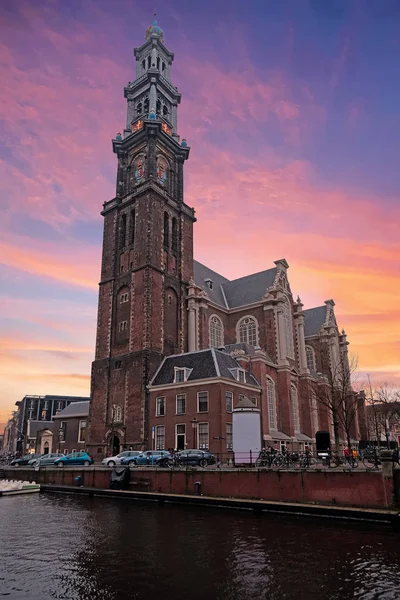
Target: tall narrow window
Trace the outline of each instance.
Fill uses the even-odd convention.
[[[239,322],[237,326],[237,339],[239,343],[246,343],[253,346],[257,346],[257,320],[253,317],[243,317]]]
[[[172,222],[172,250],[176,252],[178,251],[178,231],[177,220],[174,216]]]
[[[226,446],[227,450],[232,450],[233,446],[232,439],[232,423],[226,423]]]
[[[209,448],[209,423],[199,423],[198,426],[198,445],[199,449],[201,449],[205,450]]]
[[[268,377],[266,378],[267,396],[268,409],[269,427],[270,430],[277,430],[276,402],[275,384],[271,378]]]
[[[144,102],[144,112],[146,115],[149,111],[149,101],[148,97],[145,97]]]
[[[163,425],[161,426],[156,426],[156,450],[164,450],[165,446],[165,426]]]
[[[147,59],[147,68],[150,69],[151,65],[151,56],[148,56]]]
[[[210,347],[215,347],[217,348],[223,346],[223,326],[222,322],[218,316],[212,315],[209,322],[209,333]]]
[[[160,67],[160,57],[157,57],[157,68],[159,71]]]
[[[177,415],[181,415],[186,413],[186,395],[184,394],[178,394],[176,397],[176,413]]]
[[[283,304],[282,308],[283,312],[285,333],[286,351],[288,357],[294,358],[293,330],[292,323],[292,316],[291,307],[288,299],[286,298]]]
[[[313,427],[313,429],[314,437],[319,428],[319,421],[318,410],[317,397],[315,393],[316,392],[312,392],[310,397],[311,419]]]
[[[135,239],[136,218],[136,212],[134,208],[132,211],[131,209],[130,222],[130,243],[133,244]]]
[[[311,373],[316,371],[315,362],[315,357],[313,348],[309,346],[306,346],[306,354],[307,366]]]
[[[122,214],[120,219],[119,238],[119,246],[121,250],[125,245],[126,241],[126,214]]]
[[[165,248],[169,248],[169,216],[167,212],[164,212],[164,246]]]
[[[299,412],[298,399],[297,390],[295,386],[291,384],[291,397],[292,409],[293,421],[294,433],[300,433],[300,425]]]
[[[79,429],[78,442],[82,443],[86,441],[86,429],[87,423],[86,425],[86,420],[81,420],[79,423]]]
[[[233,409],[233,393],[227,390],[225,395],[226,397],[226,412],[231,413]]]
[[[166,398],[164,397],[157,397],[156,400],[156,416],[165,416],[166,412],[165,406],[166,404]]]

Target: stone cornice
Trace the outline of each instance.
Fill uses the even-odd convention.
[[[261,386],[250,386],[249,384],[233,381],[229,379],[222,377],[212,377],[212,378],[176,383],[165,384],[159,385],[148,385],[147,387],[151,393],[151,391],[159,391],[164,389],[169,390],[173,389],[191,387],[198,387],[204,385],[219,383],[229,384],[231,386],[236,387],[254,392],[255,391],[261,391]]]

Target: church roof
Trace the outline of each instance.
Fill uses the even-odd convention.
[[[225,352],[213,348],[210,349],[169,356],[164,359],[153,379],[151,385],[155,386],[160,385],[165,385],[173,383],[175,374],[174,367],[192,369],[187,379],[188,382],[216,377],[222,377],[226,379],[237,380],[230,369],[236,369],[241,367],[235,359]],[[245,372],[246,384],[258,387],[258,382],[252,374]]]
[[[309,336],[316,335],[324,324],[325,323],[327,306],[326,305],[303,310],[305,319],[304,326],[305,337]]]
[[[276,267],[231,281],[198,262],[194,260],[194,279],[197,285],[204,288],[212,301],[226,308],[234,308],[254,303],[260,301],[269,287],[273,284],[277,271]],[[211,289],[205,281],[209,279],[214,283]]]
[[[78,417],[83,416],[88,416],[89,412],[89,407],[90,401],[82,401],[80,402],[74,402],[70,404],[60,412],[56,414],[54,418]]]

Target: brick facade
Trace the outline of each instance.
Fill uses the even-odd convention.
[[[324,406],[317,406],[318,419],[313,417],[311,407],[313,391],[326,384],[318,351],[319,343],[329,344],[332,362],[342,356],[346,365],[347,343],[344,332],[340,335],[334,315],[333,301],[327,301],[324,306],[304,312],[300,298],[294,299],[290,287],[286,259],[276,260],[274,268],[231,282],[193,260],[193,236],[194,210],[185,205],[183,191],[183,167],[190,150],[177,133],[177,109],[181,96],[170,80],[173,55],[164,47],[162,32],[149,28],[144,45],[135,49],[137,79],[124,89],[128,104],[126,129],[113,140],[113,149],[118,161],[116,196],[103,206],[104,231],[95,359],[92,366],[91,397],[87,447],[95,455],[106,454],[108,448],[131,447],[141,449],[154,446],[153,428],[165,423],[165,447],[176,447],[176,424],[185,425],[187,432],[191,421],[196,415],[194,405],[199,386],[187,381],[187,412],[183,421],[170,409],[179,392],[177,387],[164,390],[168,411],[163,418],[155,416],[155,398],[162,391],[149,385],[164,357],[210,348],[210,319],[215,316],[223,331],[220,337],[227,353],[244,362],[259,384],[264,441],[288,440],[300,446],[314,438],[316,428],[330,429],[329,416]],[[226,451],[226,425],[228,417],[224,412],[223,399],[226,382],[217,377],[217,381],[206,383],[211,405],[207,419],[210,429],[210,448],[217,452]],[[310,370],[306,364],[306,343],[315,351],[315,370]],[[361,436],[359,419],[354,428],[354,437]],[[246,319],[251,321],[254,330],[246,330]]]

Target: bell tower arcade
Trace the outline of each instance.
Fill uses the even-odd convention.
[[[171,68],[174,56],[164,45],[162,31],[155,20],[147,30],[145,43],[134,51],[136,62],[136,79],[123,89],[127,103],[127,119],[123,134],[118,133],[112,143],[118,162],[115,198],[103,204],[104,229],[95,359],[92,365],[91,394],[87,447],[95,457],[126,448],[142,449],[151,444],[151,434],[148,430],[148,404],[147,385],[164,355],[187,351],[187,316],[186,297],[188,284],[193,275],[193,236],[194,210],[183,203],[183,166],[190,153],[185,139],[180,140],[177,129],[177,108],[182,96],[171,82]]]

